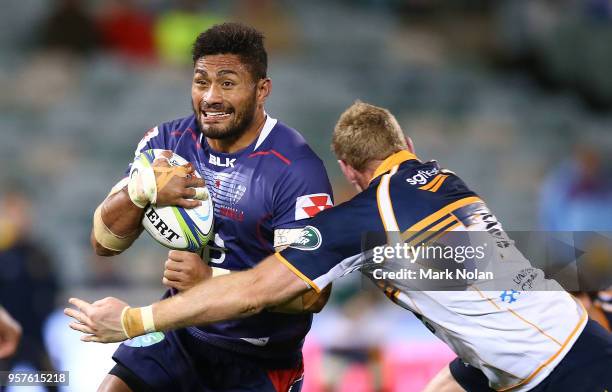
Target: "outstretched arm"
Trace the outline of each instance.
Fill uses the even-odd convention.
[[[250,316],[259,312],[266,308],[276,306],[303,294],[311,289],[295,274],[272,254],[252,269],[203,281],[190,289],[145,308],[129,308],[125,302],[110,297],[90,304],[75,297],[69,301],[79,309],[66,308],[65,313],[76,320],[69,327],[87,334],[81,340],[107,343],[119,341],[153,331],[162,331],[196,325],[201,325]]]
[[[173,288],[180,292],[193,287],[203,280],[222,275],[229,274],[231,271],[209,266],[198,254],[186,251],[170,250],[168,253],[168,257],[164,264],[165,268],[162,283],[169,288]],[[280,305],[267,309],[271,311],[276,312],[295,314],[298,313],[317,313],[321,311],[325,305],[331,293],[331,283],[326,288],[318,292],[312,289],[300,296]]]
[[[156,329],[163,330],[174,329],[194,325],[208,324],[230,319],[246,317],[260,312],[266,308],[281,304],[308,291],[309,287],[273,255],[266,258],[253,269],[219,277],[195,286],[189,290],[153,305],[153,311]]]

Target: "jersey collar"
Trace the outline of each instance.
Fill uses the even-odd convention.
[[[255,146],[253,150],[257,150],[258,147],[263,143],[277,123],[277,119],[270,117],[265,111],[264,114],[266,118],[264,125],[261,130],[256,142]]]
[[[375,171],[370,183],[375,179],[385,173],[389,171],[394,167],[406,161],[411,160],[418,160],[416,155],[406,150],[402,150],[398,152],[393,154],[388,157],[379,165]]]

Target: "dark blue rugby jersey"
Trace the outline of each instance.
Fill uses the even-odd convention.
[[[384,245],[387,241],[385,232],[400,232],[416,236],[430,232],[451,230],[461,224],[462,210],[483,202],[454,173],[441,169],[435,161],[421,162],[412,154],[407,151],[401,151],[386,159],[376,171],[369,187],[352,199],[318,215],[309,222],[299,239],[288,248],[275,255],[309,285],[318,291],[338,277],[362,267],[365,260],[363,252],[376,246]],[[395,176],[384,175],[391,170]],[[409,243],[411,238],[403,238]]]
[[[321,211],[332,206],[332,189],[323,164],[297,131],[268,116],[259,137],[251,145],[240,151],[231,154],[216,152],[208,145],[193,115],[188,117],[164,123],[148,131],[137,147],[136,154],[148,149],[170,149],[193,164],[198,172],[202,174],[213,198],[215,217],[214,227],[215,237],[208,256],[212,266],[234,271],[248,269],[273,252],[275,235],[280,229],[299,228],[306,226],[306,220]],[[299,353],[303,340],[311,325],[312,315],[291,315],[265,311],[257,315],[244,319],[219,323],[199,328],[188,328],[188,332],[194,337],[233,351],[270,358],[282,358]]]

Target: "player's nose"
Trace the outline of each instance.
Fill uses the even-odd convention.
[[[202,100],[201,104],[203,109],[210,109],[214,105],[219,105],[223,103],[223,98],[222,94],[221,89],[213,84],[202,96]]]

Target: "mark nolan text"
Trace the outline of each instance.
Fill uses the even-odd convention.
[[[418,279],[441,280],[463,279],[468,280],[494,280],[494,275],[492,271],[479,271],[478,269],[470,270],[465,269],[447,270],[423,269],[416,270],[412,269],[404,268],[397,271],[385,271],[381,269],[375,269],[373,272],[374,279],[393,280],[414,280]]]

